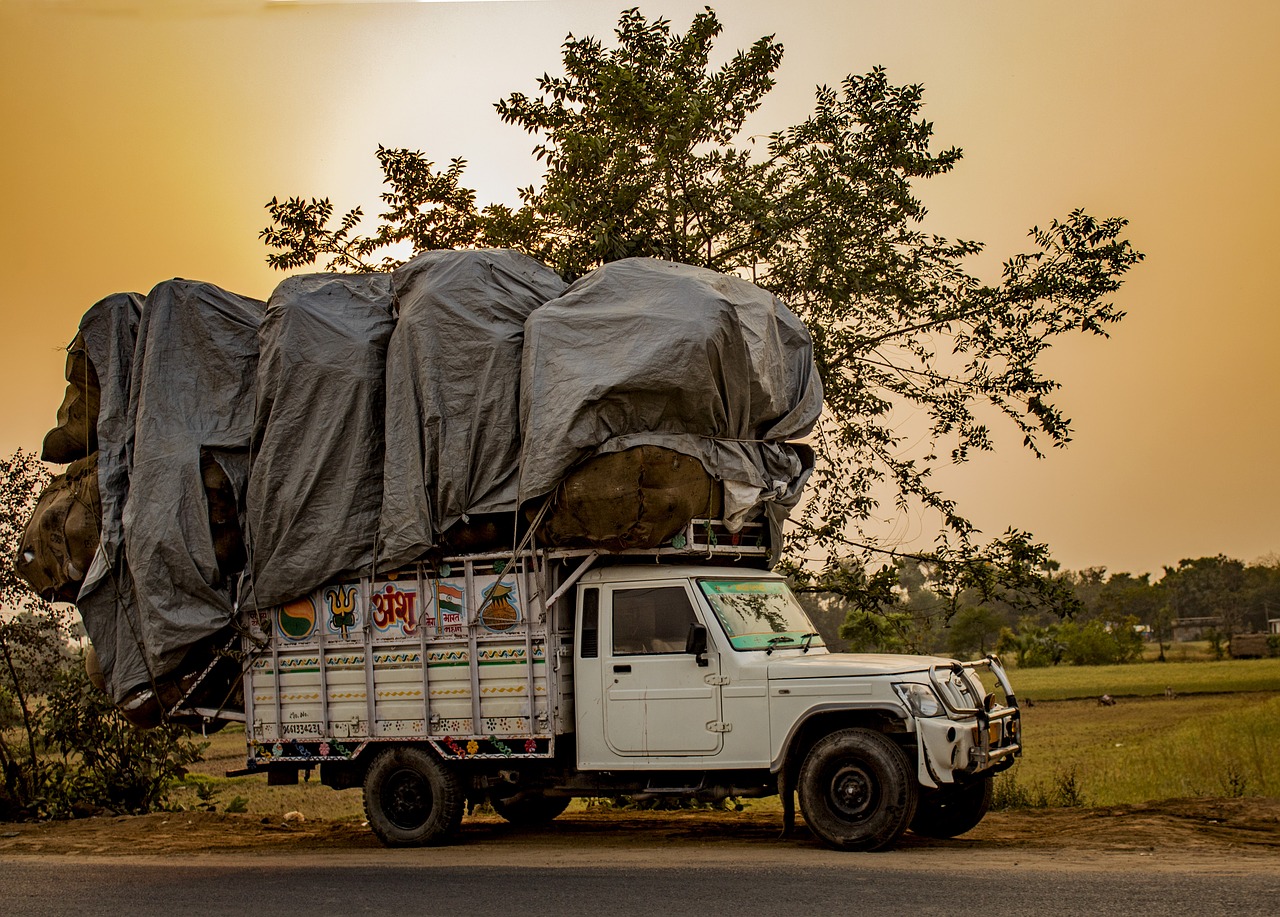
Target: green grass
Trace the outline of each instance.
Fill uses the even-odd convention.
[[[1153,662],[1106,666],[1059,666],[1040,668],[1017,669],[1010,672],[1010,680],[1019,699],[1031,698],[1035,701],[1098,697],[1106,693],[1116,697],[1147,696],[1163,696],[1169,687],[1176,695],[1218,693],[1270,691],[1280,690],[1280,658],[1192,662]]]
[[[1006,794],[1014,784],[1027,796],[1051,803],[1058,802],[1062,787],[1072,785],[1085,805],[1113,805],[1192,796],[1280,795],[1280,692],[1193,695],[1189,696],[1124,698],[1107,708],[1090,699],[1039,704],[1024,710],[1024,757],[1010,772],[997,778]]]
[[[362,795],[359,789],[336,791],[320,784],[318,770],[312,772],[310,779],[293,785],[268,787],[265,775],[227,778],[225,772],[244,768],[246,759],[245,734],[242,726],[232,725],[208,737],[209,746],[202,761],[192,766],[187,780],[170,795],[170,804],[199,810],[212,805],[216,811],[225,812],[237,797],[243,799],[246,813],[276,819],[291,811],[300,811],[308,818],[343,819],[363,819]]]

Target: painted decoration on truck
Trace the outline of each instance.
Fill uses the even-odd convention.
[[[418,637],[418,596],[416,586],[386,582],[371,596],[371,618],[373,625],[379,632],[389,635],[393,632],[405,637]]]
[[[464,592],[460,586],[443,580],[436,580],[437,603],[439,612],[439,633],[443,636],[460,637],[465,634],[463,613],[464,605]]]
[[[314,633],[317,619],[316,609],[311,597],[308,596],[279,606],[277,610],[277,623],[279,633],[286,639],[292,641],[305,640]]]
[[[328,632],[337,635],[344,640],[351,639],[351,633],[358,629],[358,591],[355,585],[338,585],[323,589],[323,602],[328,612]]]
[[[519,602],[514,581],[506,581],[498,580],[482,590],[482,601],[478,619],[482,626],[491,631],[498,632],[505,632],[510,630],[520,622]]]
[[[249,635],[254,641],[259,642],[268,639],[272,631],[275,613],[275,609],[269,608],[249,607],[243,611],[245,621]]]

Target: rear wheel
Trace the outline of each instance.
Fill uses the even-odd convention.
[[[505,799],[492,795],[491,800],[495,812],[511,824],[519,826],[534,826],[548,823],[564,812],[572,800],[568,797],[551,797],[536,793],[526,793]]]
[[[464,809],[464,796],[458,776],[428,751],[416,747],[398,746],[381,751],[370,765],[364,783],[364,804],[370,827],[383,843],[392,846],[436,845],[448,842],[459,827]]]
[[[931,838],[951,838],[966,833],[977,825],[989,810],[993,794],[993,782],[990,776],[962,786],[948,786],[921,794],[916,813],[909,828],[914,833]]]
[[[872,730],[855,728],[838,731],[819,740],[804,759],[798,778],[799,801],[805,822],[824,843],[836,849],[872,851],[892,846],[910,824],[916,808],[916,788],[910,764],[905,754],[890,738]]]

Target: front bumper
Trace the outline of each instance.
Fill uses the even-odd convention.
[[[919,779],[927,786],[958,783],[992,775],[1012,765],[1022,752],[1022,734],[1018,701],[998,656],[989,655],[982,660],[933,666],[928,674],[935,693],[943,705],[946,715],[916,719],[919,757]],[[980,681],[970,671],[984,668],[990,671],[1005,694],[1004,703],[996,703],[993,694],[975,690]],[[962,703],[961,697],[972,699],[972,704]]]

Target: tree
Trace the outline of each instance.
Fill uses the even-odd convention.
[[[1160,583],[1176,616],[1180,618],[1218,618],[1220,623],[1215,629],[1228,639],[1241,630],[1245,605],[1245,570],[1243,562],[1221,555],[1181,560],[1176,567],[1165,567],[1165,573]]]
[[[1136,629],[1137,619],[1130,617],[1112,624],[1095,619],[1087,622],[1065,621],[1058,627],[1056,636],[1063,648],[1063,657],[1071,665],[1101,665],[1131,662],[1141,657],[1142,641]]]
[[[740,144],[743,126],[774,84],[772,74],[782,60],[782,45],[765,36],[718,68],[710,67],[710,53],[722,27],[711,9],[695,16],[687,33],[674,35],[667,20],[649,21],[634,8],[621,14],[615,48],[606,48],[598,39],[568,37],[563,46],[564,76],[542,76],[536,99],[517,92],[495,106],[502,119],[540,138],[533,155],[547,166],[540,189],[523,188],[522,200],[539,218],[538,253],[565,276],[576,277],[602,263],[632,256],[654,256],[728,271],[752,263],[758,244],[755,224],[770,207],[761,196],[767,172]]]
[[[982,605],[965,608],[952,619],[947,639],[948,649],[954,654],[963,656],[976,653],[981,656],[986,654],[989,647],[994,648],[997,638],[1006,625],[1005,617],[992,608]]]
[[[1020,620],[1017,629],[1007,628],[1001,632],[996,648],[999,654],[1012,653],[1019,668],[1045,667],[1059,664],[1066,651],[1066,647],[1059,637],[1061,625],[1056,623],[1045,626],[1039,625],[1031,618],[1025,617]]]
[[[1124,572],[1110,575],[1102,589],[1098,599],[1100,617],[1114,625],[1129,619],[1146,625],[1157,642],[1159,649],[1158,661],[1166,661],[1166,651],[1172,641],[1174,616],[1166,598],[1158,586],[1150,582],[1150,575],[1146,573],[1136,576]]]
[[[284,271],[313,263],[321,256],[327,257],[329,270],[354,271],[391,270],[404,260],[392,254],[384,255],[379,263],[370,259],[380,250],[408,245],[412,251],[473,246],[484,242],[484,220],[475,207],[475,193],[460,184],[466,160],[454,159],[447,170],[440,171],[419,152],[378,146],[376,155],[389,189],[380,196],[387,209],[378,216],[382,222],[372,237],[354,233],[364,216],[359,206],[344,213],[334,228],[328,228],[334,212],[330,200],[272,199],[267,205],[273,224],[260,234],[269,247],[279,250],[267,257],[269,265]]]
[[[19,576],[10,558],[16,557],[25,525],[51,475],[35,454],[19,450],[7,459],[0,459],[0,565],[0,813],[30,811],[44,792],[47,774],[39,756],[44,692],[52,685],[58,662],[62,662],[66,621],[59,609],[35,595]]]
[[[1274,557],[1269,557],[1245,567],[1245,606],[1244,627],[1253,632],[1267,632],[1269,620],[1280,616],[1280,560]]]
[[[546,167],[540,185],[520,189],[521,207],[476,207],[473,193],[461,187],[462,159],[440,174],[421,151],[379,149],[387,209],[372,234],[359,235],[359,207],[334,222],[329,198],[269,202],[272,225],[262,231],[275,267],[298,268],[327,255],[331,269],[362,270],[393,267],[395,255],[374,256],[406,241],[418,248],[502,244],[539,257],[570,280],[606,261],[632,256],[668,258],[748,276],[786,301],[810,328],[826,407],[813,437],[819,460],[788,547],[795,571],[805,558],[819,557],[831,573],[848,557],[870,566],[901,555],[874,531],[886,500],[898,513],[930,512],[942,533],[933,549],[906,554],[955,579],[1011,578],[1010,595],[1046,600],[1048,548],[1014,528],[986,544],[958,506],[931,482],[934,466],[995,448],[991,420],[1003,416],[1034,454],[1068,444],[1071,425],[1050,399],[1058,387],[1040,360],[1056,340],[1071,333],[1102,335],[1124,315],[1108,300],[1141,257],[1123,237],[1124,219],[1098,219],[1079,209],[1030,231],[1030,248],[1007,257],[999,282],[987,285],[966,271],[965,260],[983,250],[979,242],[949,240],[925,231],[919,184],[954,170],[962,155],[960,149],[932,150],[932,124],[922,117],[923,87],[893,85],[881,67],[817,91],[814,112],[801,124],[770,134],[762,156],[743,130],[773,84],[783,46],[765,36],[718,68],[709,62],[721,25],[712,9],[697,14],[683,35],[633,9],[622,13],[612,47],[592,37],[565,39],[562,75],[540,77],[536,97],[516,93],[495,104],[502,119],[536,136],[534,155]],[[909,457],[898,417],[924,417],[924,447]]]

